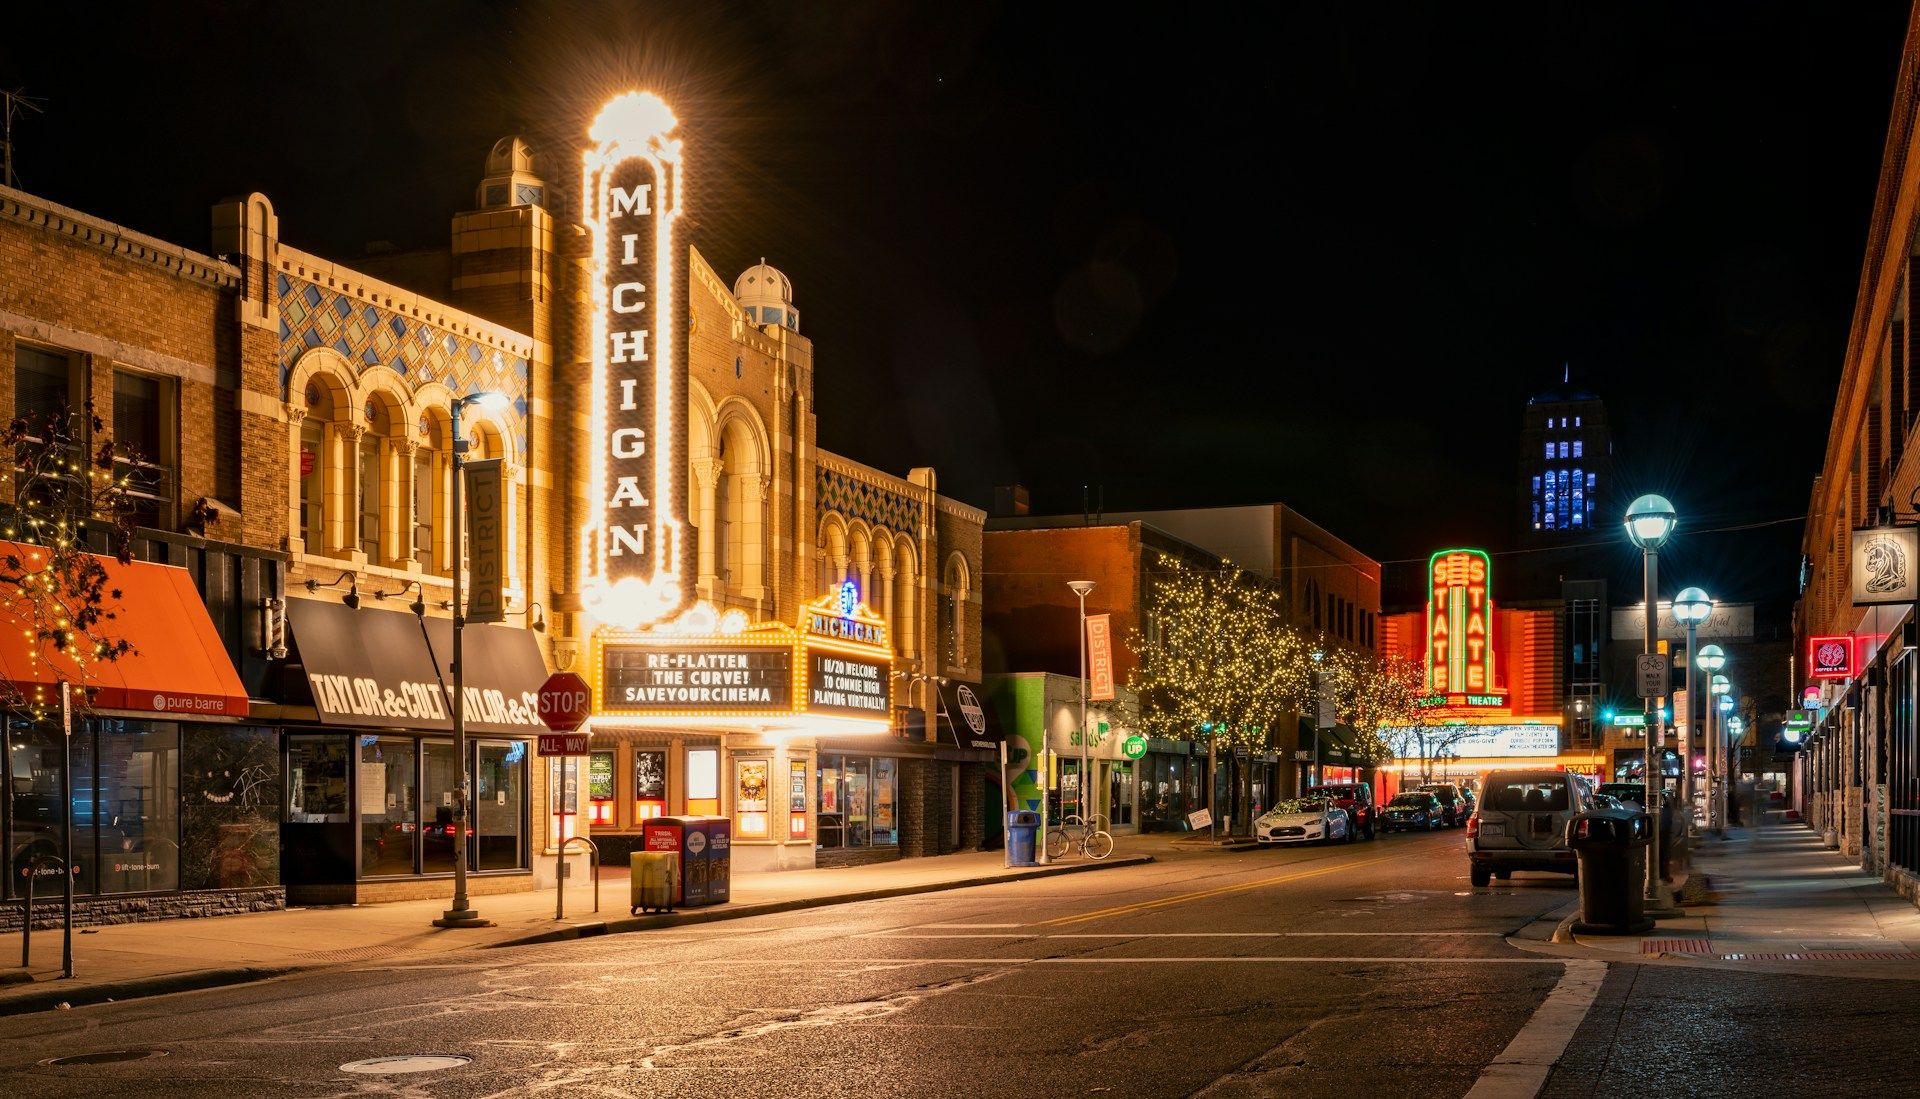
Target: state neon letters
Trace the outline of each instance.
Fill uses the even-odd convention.
[[[638,627],[671,616],[691,600],[691,577],[682,564],[691,530],[685,512],[686,438],[682,424],[687,381],[676,341],[675,224],[682,208],[680,140],[668,136],[677,124],[667,106],[649,93],[627,93],[607,103],[589,133],[597,144],[584,154],[583,211],[591,239],[592,280],[593,432],[599,452],[590,490],[598,512],[585,531],[583,553],[589,601],[601,619]]]
[[[1428,691],[1437,695],[1459,694],[1491,695],[1496,693],[1492,631],[1493,605],[1490,594],[1490,560],[1484,551],[1463,549],[1437,552],[1430,560],[1426,675]]]

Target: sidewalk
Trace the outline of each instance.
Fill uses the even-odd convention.
[[[1573,935],[1564,922],[1552,941],[1584,948],[1592,957],[1678,960],[1743,966],[1749,963],[1838,963],[1855,972],[1907,977],[1920,976],[1920,910],[1877,877],[1824,847],[1819,836],[1799,822],[1730,829],[1724,841],[1703,835],[1694,846],[1693,871],[1707,876],[1711,890],[1708,903],[1686,908],[1684,917],[1661,920],[1653,932],[1637,936]]]
[[[473,897],[473,904],[495,927],[451,930],[431,926],[449,898],[359,906],[336,906],[198,919],[178,919],[77,929],[74,936],[75,979],[60,979],[61,932],[57,929],[33,933],[31,983],[0,983],[0,1015],[50,1009],[63,1002],[76,1005],[252,981],[330,965],[428,957],[463,950],[514,945],[726,919],[900,895],[1136,865],[1175,853],[1167,840],[1155,837],[1125,837],[1114,855],[1101,863],[1075,858],[1046,867],[1005,869],[1002,852],[969,852],[848,868],[734,874],[729,904],[654,916],[629,917],[628,875],[625,867],[602,867],[599,914],[593,911],[593,885],[587,880],[568,886],[565,920],[556,920],[554,890]],[[0,966],[18,966],[20,936],[0,935]]]

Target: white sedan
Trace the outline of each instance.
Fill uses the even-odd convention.
[[[1277,844],[1346,841],[1353,838],[1349,814],[1335,803],[1319,800],[1282,802],[1254,822],[1254,832],[1257,842]]]

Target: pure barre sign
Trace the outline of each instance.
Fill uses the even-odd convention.
[[[597,510],[584,538],[590,605],[598,618],[633,628],[671,617],[692,599],[692,574],[685,561],[691,529],[686,516],[685,470],[688,462],[684,424],[687,379],[677,331],[683,274],[676,271],[675,223],[682,209],[680,141],[670,136],[677,122],[665,103],[649,93],[627,93],[607,103],[589,133],[595,144],[586,154],[583,207],[591,239],[593,354],[593,437],[601,452],[593,466],[592,494]]]

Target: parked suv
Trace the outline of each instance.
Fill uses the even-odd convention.
[[[1374,839],[1378,825],[1378,808],[1374,801],[1370,783],[1341,783],[1316,785],[1309,788],[1304,795],[1308,798],[1319,796],[1331,800],[1348,812],[1351,826],[1355,832],[1370,840]]]
[[[1458,786],[1452,783],[1429,783],[1418,786],[1417,791],[1431,793],[1437,797],[1444,811],[1444,824],[1449,827],[1463,825],[1472,813],[1474,807],[1472,795],[1465,792]]]
[[[1486,887],[1492,878],[1508,879],[1516,869],[1577,873],[1573,851],[1565,845],[1566,825],[1571,816],[1594,807],[1589,785],[1562,771],[1546,770],[1494,771],[1486,776],[1477,808],[1468,821],[1466,838],[1471,880],[1476,887]]]

